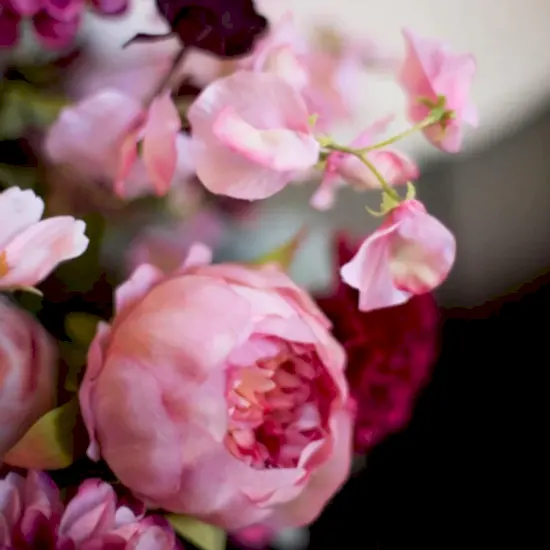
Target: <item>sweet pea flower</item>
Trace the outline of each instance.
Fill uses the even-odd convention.
[[[311,523],[345,480],[349,470],[353,423],[344,371],[346,355],[331,335],[328,321],[307,294],[274,265],[253,268],[236,264],[209,265],[209,250],[200,245],[193,247],[185,264],[178,271],[166,276],[150,265],[142,265],[116,292],[116,313],[112,325],[101,324],[89,351],[87,368],[79,395],[83,416],[91,440],[87,455],[96,460],[102,457],[125,486],[152,507],[194,516],[233,532],[258,523],[274,530]]]
[[[266,198],[277,193],[293,180],[315,165],[319,157],[320,147],[311,130],[308,111],[300,94],[284,80],[274,74],[240,71],[216,81],[203,90],[187,112],[192,129],[197,176],[210,192],[236,198],[254,200]]]
[[[478,123],[478,113],[469,96],[473,78],[476,71],[476,64],[474,56],[470,54],[456,54],[451,52],[448,45],[441,42],[420,37],[407,28],[403,32],[406,44],[406,56],[399,75],[399,80],[408,97],[408,117],[413,124],[421,122],[430,114],[431,108],[436,106],[440,97],[444,97],[447,113],[441,121],[424,129],[425,136],[432,144],[447,152],[454,153],[459,151],[462,145],[463,123],[476,127]]]
[[[56,268],[59,263],[79,256],[87,249],[88,239],[84,233],[85,225],[83,221],[77,220],[70,216],[59,216],[41,220],[44,209],[44,202],[31,190],[22,190],[16,187],[12,187],[0,193],[0,289],[11,289],[21,287],[33,287],[44,279]]]
[[[36,35],[41,45],[53,49],[61,48],[67,46],[75,37],[82,19],[83,11],[87,4],[102,15],[120,15],[128,9],[128,0],[92,0],[88,2],[84,0],[66,0],[62,2],[54,0],[0,0],[0,47],[12,47],[18,42],[20,26],[25,19],[31,20]]]
[[[146,112],[139,100],[116,90],[103,90],[63,110],[48,132],[45,145],[46,152],[54,164],[67,165],[93,178],[105,178],[113,182],[115,192],[122,198],[132,198],[148,193],[152,187],[158,196],[166,194],[172,185],[190,176],[192,172],[188,150],[189,139],[180,133],[181,120],[169,93],[156,97]]]
[[[326,210],[333,207],[336,189],[346,183],[357,190],[380,189],[380,183],[371,170],[358,158],[352,154],[340,152],[331,152],[326,160],[323,180],[311,200],[311,205],[320,210]],[[367,152],[365,156],[370,161],[389,184],[398,185],[417,179],[419,175],[418,167],[414,161],[405,155],[389,147],[384,147]],[[387,117],[375,123],[358,136],[351,144],[351,148],[360,149],[374,144],[378,135],[385,129],[393,117]]]
[[[4,548],[16,548],[20,550],[115,550],[177,550],[181,548],[172,530],[161,517],[137,515],[129,508],[118,504],[114,490],[109,484],[95,479],[88,479],[80,486],[76,494],[64,508],[57,487],[46,474],[30,470],[25,477],[11,472],[0,482],[0,545]]]
[[[0,299],[0,462],[5,454],[26,432],[40,417],[54,407],[56,396],[57,361],[54,344],[42,326],[23,310],[9,304],[8,300]]]
[[[390,211],[382,226],[365,240],[354,257],[341,268],[341,275],[345,283],[359,291],[359,310],[368,311],[403,304],[413,296],[429,292],[441,284],[447,276],[454,262],[456,247],[454,236],[442,223],[428,214],[424,206],[418,200],[406,200]]]

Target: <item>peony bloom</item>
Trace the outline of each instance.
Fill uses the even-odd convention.
[[[173,183],[189,177],[192,173],[188,150],[188,138],[179,132],[181,128],[181,120],[169,94],[157,97],[146,113],[138,101],[127,95],[114,90],[104,90],[64,110],[50,129],[45,144],[47,154],[54,163],[68,165],[81,172],[95,178],[107,178],[113,182],[115,191],[121,197],[131,198],[147,193],[152,186],[157,195],[165,195]],[[142,151],[138,159],[138,147]]]
[[[299,93],[284,80],[274,74],[239,71],[230,76],[218,80],[208,86],[191,105],[188,115],[192,130],[197,175],[207,189],[214,193],[242,199],[255,200],[269,197],[283,189],[290,181],[299,176],[315,165],[318,159],[320,148],[311,130],[307,108]]]
[[[266,18],[256,12],[253,0],[155,0],[160,13],[170,26],[173,33],[178,35],[183,43],[187,46],[193,46],[222,57],[229,57],[242,56],[250,51],[256,39],[267,27],[268,23]]]
[[[84,233],[85,225],[83,221],[76,220],[70,216],[59,216],[40,221],[44,208],[44,202],[32,191],[12,187],[0,193],[0,289],[8,289],[20,287],[33,287],[47,277],[59,263],[80,256],[87,248],[88,240]]]
[[[24,311],[12,305],[5,299],[0,299],[0,462],[5,453],[17,442],[38,419],[55,406],[56,392],[57,363],[54,345],[49,336],[40,324]]]
[[[340,152],[333,152],[328,155],[326,162],[324,176],[320,186],[314,194],[311,201],[312,206],[320,210],[330,209],[334,203],[336,189],[346,183],[358,190],[375,189],[380,188],[380,183],[369,168],[359,159],[353,155]],[[390,148],[381,148],[366,153],[366,158],[373,164],[388,183],[392,185],[401,185],[418,178],[419,172],[417,165],[408,157]],[[360,149],[374,144],[378,135],[386,128],[391,119],[385,118],[375,123],[361,134],[351,145],[352,148]]]
[[[330,295],[319,298],[318,303],[333,324],[333,334],[345,347],[348,357],[346,373],[350,387],[350,392],[356,403],[357,411],[355,426],[355,450],[362,453],[369,451],[388,435],[405,427],[409,420],[416,396],[428,378],[437,353],[439,316],[437,306],[431,294],[416,296],[402,305],[364,313],[357,310],[357,291],[340,281]],[[346,236],[339,236],[336,242],[336,269],[350,261],[357,249]]]
[[[176,550],[180,547],[173,532],[162,518],[137,516],[129,507],[117,506],[117,499],[113,487],[99,480],[88,479],[80,487],[77,494],[63,507],[57,487],[46,474],[30,470],[25,478],[12,472],[0,481],[0,545],[4,548],[23,550]]]
[[[39,42],[45,47],[55,49],[67,46],[75,37],[79,27],[83,10],[86,4],[85,0],[66,0],[61,2],[53,0],[0,0],[0,47],[10,47],[16,45],[19,38],[20,26],[25,19],[30,19]],[[128,6],[128,0],[91,0],[88,4],[95,10],[104,15],[119,15],[125,12]]]
[[[405,303],[414,295],[430,292],[445,280],[454,262],[456,247],[454,236],[442,223],[428,214],[424,206],[417,200],[406,200],[390,211],[382,226],[365,240],[354,257],[341,268],[341,275],[344,282],[359,291],[359,310],[366,311],[393,306]]]
[[[350,465],[352,418],[344,372],[345,356],[341,347],[330,335],[328,322],[309,297],[274,266],[252,268],[234,264],[206,265],[209,250],[197,245],[179,271],[167,276],[150,265],[142,265],[116,293],[117,313],[111,326],[101,324],[89,351],[87,372],[80,390],[81,408],[91,441],[87,454],[94,459],[104,458],[121,482],[152,507],[188,514],[232,531],[259,523],[274,530],[311,522],[347,477]]]
[[[472,81],[476,71],[475,58],[470,54],[453,54],[447,45],[437,41],[421,38],[408,29],[403,31],[407,47],[406,56],[398,78],[408,97],[408,116],[412,123],[419,123],[429,115],[431,108],[437,105],[439,97],[445,97],[445,108],[449,111],[440,122],[424,129],[427,139],[442,150],[453,153],[460,150],[462,143],[462,128],[463,122],[476,127],[478,123],[478,111],[469,98]]]

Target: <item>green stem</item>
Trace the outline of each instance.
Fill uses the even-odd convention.
[[[362,149],[356,149],[335,144],[329,144],[325,147],[330,150],[351,154],[357,158],[372,172],[380,184],[383,191],[392,198],[400,202],[400,198],[397,193],[388,183],[372,162],[367,159]]]
[[[364,153],[385,147],[390,145],[430,126],[439,121],[438,119],[432,115],[430,115],[419,123],[396,135],[383,141],[367,147],[359,149],[360,152]]]

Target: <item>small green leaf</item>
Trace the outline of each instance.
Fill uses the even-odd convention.
[[[297,251],[305,238],[307,232],[305,228],[301,228],[292,238],[283,244],[252,262],[252,265],[263,265],[271,263],[276,263],[285,271],[289,269],[293,261]]]
[[[95,335],[97,326],[101,319],[93,315],[80,312],[75,312],[67,314],[65,321],[65,331],[72,341],[88,347]]]
[[[78,402],[76,398],[63,405],[48,412],[37,421],[22,438],[3,458],[4,462],[12,466],[28,469],[47,470],[54,470],[66,468],[72,464],[74,460],[73,432],[75,427],[78,414]]]
[[[183,515],[170,514],[166,516],[167,521],[169,522],[176,532],[179,535],[202,550],[223,550],[225,547],[225,532],[221,529],[212,525],[204,523],[192,517]]]

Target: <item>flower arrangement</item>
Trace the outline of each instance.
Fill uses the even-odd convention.
[[[7,62],[0,90],[0,291],[0,547],[21,550],[177,549],[187,541],[206,550],[223,548],[226,532],[245,545],[264,543],[284,529],[309,525],[349,477],[354,453],[365,453],[408,421],[415,396],[428,377],[437,349],[437,309],[430,293],[445,280],[455,260],[455,238],[415,196],[416,162],[398,150],[400,140],[418,132],[446,154],[461,150],[464,124],[475,126],[478,118],[469,96],[476,65],[472,55],[454,53],[446,44],[403,30],[406,52],[394,74],[406,97],[409,128],[388,137],[389,116],[370,123],[350,144],[332,138],[332,127],[357,113],[356,79],[374,63],[389,64],[370,44],[324,29],[320,43],[299,34],[290,15],[270,23],[249,0],[156,0],[156,17],[165,31],[138,33],[122,47],[133,62],[106,70],[91,61],[78,32],[85,9],[116,22],[134,6],[132,0],[0,0],[0,46],[8,53],[29,36],[56,54],[50,62]],[[305,233],[248,264],[214,261],[216,250],[231,223],[259,223],[253,206],[292,185],[312,184],[310,207],[326,211],[335,204],[339,188],[378,193],[381,208],[366,212],[382,219],[378,229],[358,243],[341,234],[335,241],[337,285],[328,295],[313,297],[286,274]]]

